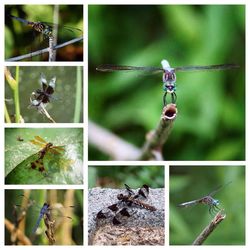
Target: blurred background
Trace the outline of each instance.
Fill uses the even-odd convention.
[[[5,183],[9,184],[83,184],[83,128],[5,128]],[[48,152],[45,155],[43,160],[45,171],[41,172],[36,168],[32,170],[31,163],[38,159],[38,152],[45,146],[34,145],[30,140],[37,141],[35,136],[38,136],[47,142],[64,149],[60,154],[56,154]]]
[[[83,245],[83,190],[74,190],[71,189],[67,190],[5,190],[5,245],[22,245],[26,244],[39,245],[50,245],[45,233],[46,229],[43,218],[35,234],[31,234],[34,227],[39,216],[39,211],[45,202],[49,203],[55,224],[54,237],[55,240],[54,245]],[[20,231],[19,233],[22,237],[16,237],[16,233],[12,230],[16,222]],[[74,206],[71,208],[68,206]],[[71,218],[66,218],[67,216]]]
[[[124,188],[125,183],[133,189],[140,188],[143,184],[147,184],[151,188],[165,188],[164,181],[164,166],[88,166],[88,184],[89,188],[97,187],[116,188]]]
[[[177,103],[178,113],[171,133],[163,151],[164,158],[168,160],[245,160],[245,7],[241,5],[137,5],[90,5],[88,9],[89,39],[89,82],[88,86],[89,108],[89,119],[101,126],[111,131],[126,141],[140,148],[144,143],[146,133],[155,128],[159,122],[163,104],[162,75],[140,76],[130,73],[105,73],[96,71],[96,67],[102,64],[111,64],[141,66],[156,66],[161,67],[161,59],[167,59],[172,67],[192,65],[205,65],[231,63],[239,64],[241,69],[215,72],[181,72],[177,74]],[[109,160],[110,156],[103,153],[96,149],[94,145],[89,146],[89,160]]]
[[[83,5],[5,5],[5,59],[30,53],[48,47],[48,39],[28,26],[20,22],[9,17],[11,15],[19,17],[32,22],[47,22],[59,24],[58,31],[57,45],[75,38],[83,36]],[[83,43],[81,42],[74,43],[59,49],[57,51],[56,61],[83,61]],[[45,54],[28,58],[27,61],[48,61],[48,53]]]
[[[28,67],[19,67],[19,87],[18,91],[19,99],[19,103],[21,115],[25,123],[47,123],[51,122],[34,108],[27,108],[30,104],[30,97],[32,93],[38,89],[41,89],[40,80],[40,75],[42,72],[45,76],[48,84],[53,77],[56,77],[55,87],[55,91],[52,96],[51,102],[46,107],[46,109],[52,118],[59,123],[79,123],[83,121],[83,100],[82,96],[83,80],[83,68],[79,66],[75,67],[70,66],[50,67]],[[7,81],[5,81],[5,102],[9,115],[13,118],[15,111],[15,103],[13,91]],[[16,78],[16,67],[7,67],[13,78]]]
[[[176,205],[189,201],[201,198],[209,194],[221,185],[226,185],[211,197],[220,201],[219,207],[223,209],[226,217],[205,241],[204,245],[245,245],[245,166],[170,166],[170,227],[170,245],[190,245],[215,216],[209,214],[209,206],[202,204],[198,204],[191,207],[181,208]],[[226,184],[231,181],[231,184]]]

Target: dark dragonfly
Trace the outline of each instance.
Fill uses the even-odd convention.
[[[149,188],[147,185],[143,185],[136,194],[127,184],[124,184],[126,189],[127,194],[126,195],[122,194],[118,194],[117,196],[118,202],[114,204],[107,207],[106,212],[104,208],[98,212],[96,216],[97,221],[98,220],[102,219],[106,219],[111,216],[110,215],[110,211],[111,212],[112,222],[115,226],[121,224],[120,217],[130,217],[131,215],[128,210],[128,208],[132,206],[137,207],[138,207],[151,211],[156,211],[155,207],[144,202],[142,199],[147,199],[149,192]]]
[[[33,29],[38,32],[43,34],[45,37],[49,38],[53,38],[53,30],[56,28],[66,30],[74,34],[74,33],[78,33],[82,34],[82,30],[77,28],[70,27],[64,26],[60,26],[60,25],[48,22],[37,22],[29,21],[25,19],[11,15],[9,15],[9,17],[23,23],[24,24],[31,27]]]
[[[171,96],[171,103],[175,104],[176,102],[177,96],[175,92],[176,92],[176,72],[207,71],[226,70],[239,68],[239,65],[233,64],[210,65],[206,66],[188,66],[174,67],[170,67],[169,61],[165,60],[161,60],[162,67],[155,67],[133,66],[124,66],[107,64],[101,65],[96,68],[97,71],[106,72],[113,72],[117,71],[130,72],[136,71],[148,74],[159,74],[159,73],[163,74],[162,78],[163,84],[163,88],[164,92],[163,101],[164,106],[168,105],[166,100],[168,92]]]
[[[37,89],[36,91],[32,92],[30,99],[30,107],[34,107],[38,109],[39,110],[45,107],[51,100],[53,98],[52,95],[53,94],[55,90],[55,85],[56,79],[55,75],[48,83],[47,81],[44,74],[42,73],[41,72],[40,79],[40,83],[41,89]]]
[[[188,207],[199,204],[203,204],[208,205],[209,209],[209,213],[212,214],[216,213],[217,212],[222,209],[218,207],[220,203],[218,199],[214,199],[212,196],[214,195],[223,188],[231,183],[231,181],[223,185],[218,186],[215,190],[211,192],[207,195],[201,198],[194,200],[186,202],[179,204],[178,203],[178,207]]]

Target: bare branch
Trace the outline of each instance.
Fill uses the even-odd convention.
[[[114,134],[90,121],[89,122],[88,131],[89,143],[93,145],[101,151],[112,157],[113,160],[133,160],[137,159],[140,156],[141,150],[130,144],[124,141]]]
[[[209,224],[201,233],[195,240],[192,244],[193,245],[202,245],[204,242],[213,231],[220,223],[221,222],[226,218],[226,214],[223,214],[224,210],[220,210],[215,216],[211,222]]]
[[[39,55],[43,54],[44,53],[48,53],[50,49],[50,47],[34,52],[31,52],[31,53],[15,57],[7,59],[6,61],[18,61],[29,58]],[[67,46],[67,45],[75,43],[83,40],[83,37],[78,37],[80,38],[76,38],[66,42],[59,45],[54,46],[53,49],[54,50]]]
[[[162,153],[161,155],[162,147],[168,138],[169,135],[174,121],[177,115],[177,109],[175,104],[167,104],[169,105],[163,107],[163,109],[160,122],[158,126],[154,131],[150,132],[148,136],[147,135],[147,140],[143,147],[141,157],[140,155],[140,160],[163,160]]]

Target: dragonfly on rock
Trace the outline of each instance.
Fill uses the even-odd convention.
[[[208,66],[188,66],[174,67],[170,67],[169,61],[165,60],[161,60],[162,67],[155,67],[133,66],[124,66],[107,64],[101,65],[96,68],[97,71],[106,72],[113,72],[117,71],[130,72],[136,71],[141,72],[148,74],[159,74],[159,73],[163,74],[162,79],[163,85],[163,89],[165,93],[163,97],[163,102],[164,106],[168,105],[166,100],[168,92],[171,96],[171,103],[175,104],[176,102],[177,96],[175,92],[176,92],[176,72],[200,71],[221,70],[227,70],[232,69],[239,68],[239,65],[233,64],[210,65]]]
[[[220,203],[219,200],[213,198],[212,196],[214,195],[223,188],[231,183],[231,181],[223,185],[218,186],[215,190],[211,192],[207,195],[201,198],[194,200],[186,202],[179,204],[178,203],[178,207],[188,207],[199,204],[204,204],[209,206],[209,213],[211,214],[215,214],[213,213],[220,211],[218,210],[222,210],[218,207]]]

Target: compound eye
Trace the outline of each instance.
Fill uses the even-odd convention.
[[[176,76],[174,72],[172,72],[172,80],[176,81],[174,80],[176,80]]]
[[[169,79],[169,74],[168,73],[164,73],[163,76],[164,83],[165,81],[166,83]]]

